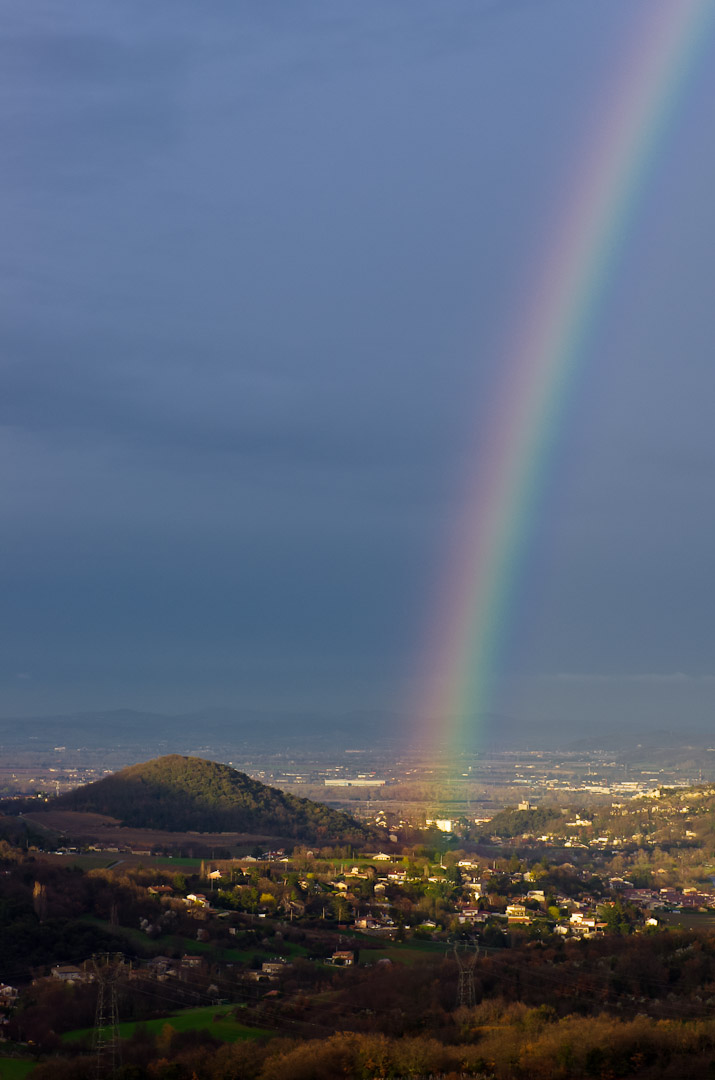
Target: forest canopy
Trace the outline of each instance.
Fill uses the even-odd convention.
[[[193,757],[170,755],[129,767],[94,783],[76,788],[52,801],[52,807],[105,814],[117,818],[126,826],[170,830],[269,832],[277,835],[317,841],[364,842],[370,837],[370,830],[345,813],[333,810],[325,805],[289,794],[261,783],[227,765]]]

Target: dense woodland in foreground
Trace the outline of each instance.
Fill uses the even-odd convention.
[[[89,871],[53,866],[4,842],[0,880],[0,967],[6,980],[15,977],[22,991],[5,1029],[17,1052],[37,1058],[34,1080],[81,1080],[95,1075],[91,1036],[98,996],[97,982],[60,983],[48,973],[52,964],[78,962],[101,953],[125,956],[117,990],[120,1019],[138,1024],[123,1042],[121,1076],[126,1080],[327,1080],[335,1078],[465,1076],[511,1080],[549,1078],[616,1077],[713,1077],[715,1071],[715,935],[672,930],[636,933],[636,927],[624,921],[616,933],[569,941],[525,927],[464,929],[430,940],[409,936],[389,948],[391,962],[384,962],[385,942],[346,933],[336,916],[293,921],[234,909],[227,920],[197,917],[183,902],[151,894],[148,888],[163,880],[188,891],[209,886],[204,879],[146,869]],[[225,1001],[242,1027],[243,1037],[226,1044],[217,1025],[187,1031],[172,1017],[183,1009]],[[180,966],[183,954],[201,948],[199,967],[179,968],[171,979],[156,977],[151,957],[169,953]],[[267,889],[277,890],[276,871],[266,866],[252,869],[241,888],[268,899]],[[264,963],[277,957],[287,960],[277,979],[265,986],[251,978]],[[340,969],[326,963],[334,949],[353,949],[359,965]],[[460,967],[471,966],[466,994],[460,994]],[[157,929],[152,933],[137,931],[148,919]]]

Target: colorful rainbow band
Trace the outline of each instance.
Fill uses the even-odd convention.
[[[690,74],[715,22],[715,0],[661,0],[645,7],[633,50],[627,50],[622,75],[612,82],[599,127],[591,132],[564,210],[560,214],[554,245],[546,254],[527,302],[520,305],[522,315],[516,336],[506,347],[501,394],[492,411],[488,434],[479,439],[473,455],[478,465],[468,479],[464,505],[441,586],[440,609],[431,616],[428,645],[419,667],[428,672],[428,684],[412,707],[420,728],[420,746],[433,751],[457,749],[466,743],[480,717],[489,710],[514,600],[514,588],[532,530],[556,432],[581,357],[628,236],[648,173],[661,149]]]

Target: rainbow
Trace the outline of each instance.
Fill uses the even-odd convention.
[[[522,313],[516,336],[505,345],[503,385],[490,414],[489,431],[480,437],[472,459],[480,462],[466,481],[463,508],[456,527],[420,667],[428,676],[413,709],[420,728],[419,745],[432,752],[455,751],[482,733],[475,730],[491,706],[501,655],[509,628],[518,577],[533,526],[560,419],[603,298],[627,238],[644,183],[671,126],[688,79],[715,20],[714,0],[666,0],[645,6],[633,48],[625,51],[622,75],[612,80],[599,125],[590,131],[587,150],[579,158],[577,175],[555,225],[554,242],[542,261],[526,302],[517,307]]]

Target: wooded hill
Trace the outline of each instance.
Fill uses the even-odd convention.
[[[289,794],[261,783],[226,765],[194,757],[169,755],[126,768],[99,781],[79,787],[50,801],[49,807],[104,814],[118,819],[127,826],[175,831],[231,831],[269,834],[318,842],[363,843],[372,837],[371,830],[348,815],[331,809],[323,804]]]
[[[501,811],[483,825],[481,829],[475,830],[475,834],[478,839],[486,840],[493,835],[503,838],[513,838],[528,833],[536,833],[543,832],[546,827],[552,825],[554,821],[562,821],[562,815],[560,811],[549,807],[541,807],[527,810],[520,810],[513,808],[507,808]]]

